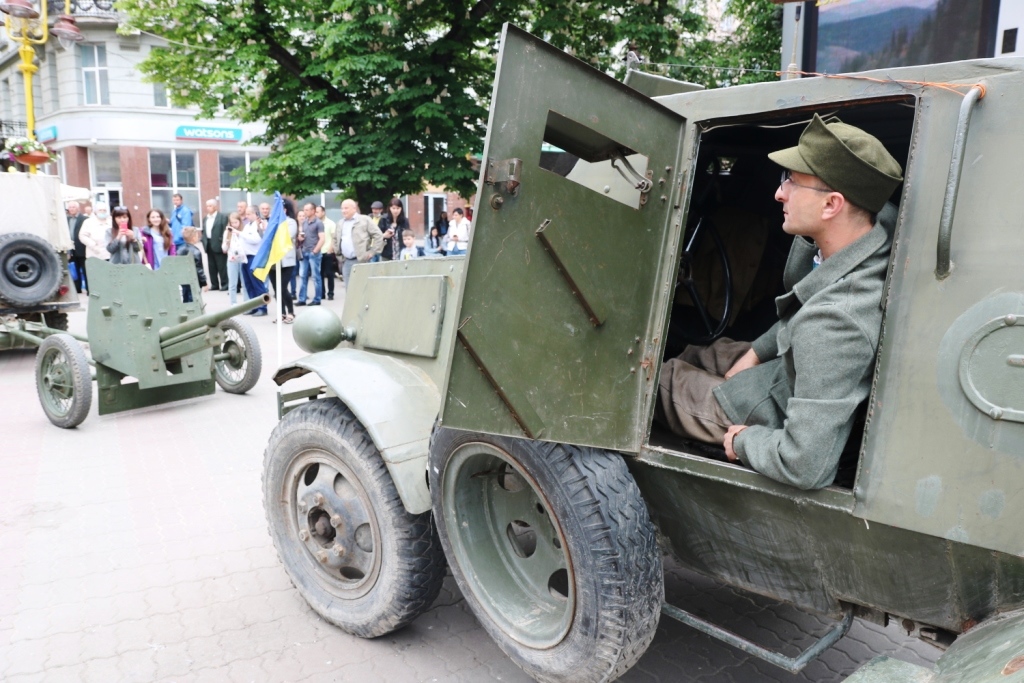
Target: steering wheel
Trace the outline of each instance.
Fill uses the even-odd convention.
[[[732,276],[728,256],[722,239],[710,218],[705,215],[700,217],[681,255],[681,263],[678,283],[685,287],[695,308],[698,313],[704,329],[703,333],[691,333],[687,331],[685,335],[687,343],[704,345],[708,344],[722,336],[729,320],[733,305]],[[706,303],[699,294],[694,279],[694,267],[697,250],[706,232],[710,235],[721,262],[724,284],[725,298],[721,320],[715,323],[709,315]]]

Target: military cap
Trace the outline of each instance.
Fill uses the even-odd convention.
[[[786,169],[815,176],[856,205],[873,213],[879,212],[902,180],[902,168],[878,139],[858,128],[833,119],[826,123],[816,114],[802,133],[797,146],[779,150],[768,155],[770,159]]]
[[[371,209],[383,209],[384,207],[383,203],[379,201],[374,201],[371,205]]]

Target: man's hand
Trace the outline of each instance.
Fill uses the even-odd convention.
[[[745,425],[733,425],[728,428],[723,440],[723,443],[727,458],[729,462],[736,462],[738,457],[734,449],[733,443],[736,436],[738,434],[748,427]]]
[[[727,379],[742,371],[759,365],[760,361],[753,349],[749,349],[723,376]]]

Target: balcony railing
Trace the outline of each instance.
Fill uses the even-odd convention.
[[[24,137],[27,136],[27,127],[25,121],[10,121],[0,120],[0,138]]]
[[[114,7],[114,0],[71,0],[71,14],[76,17],[90,17],[112,19],[118,17]],[[65,3],[61,0],[48,0],[48,12],[52,18],[64,13]]]

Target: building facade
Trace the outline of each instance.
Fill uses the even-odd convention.
[[[250,141],[265,130],[261,124],[243,124],[228,118],[196,120],[196,111],[172,107],[164,84],[144,82],[138,66],[153,48],[164,44],[163,40],[143,34],[118,35],[113,0],[72,0],[72,11],[86,41],[65,49],[55,37],[36,49],[38,71],[33,79],[37,138],[60,153],[58,162],[41,170],[57,174],[69,185],[89,189],[94,199],[128,207],[136,223],[152,208],[170,210],[172,193],[178,192],[198,216],[206,199],[217,198],[225,210],[233,210],[238,200],[257,203],[265,199],[264,195],[236,188],[238,172],[269,151]],[[8,38],[0,24],[0,121],[15,134],[26,117],[24,89],[16,42]],[[63,2],[49,4],[51,19],[63,12]]]

